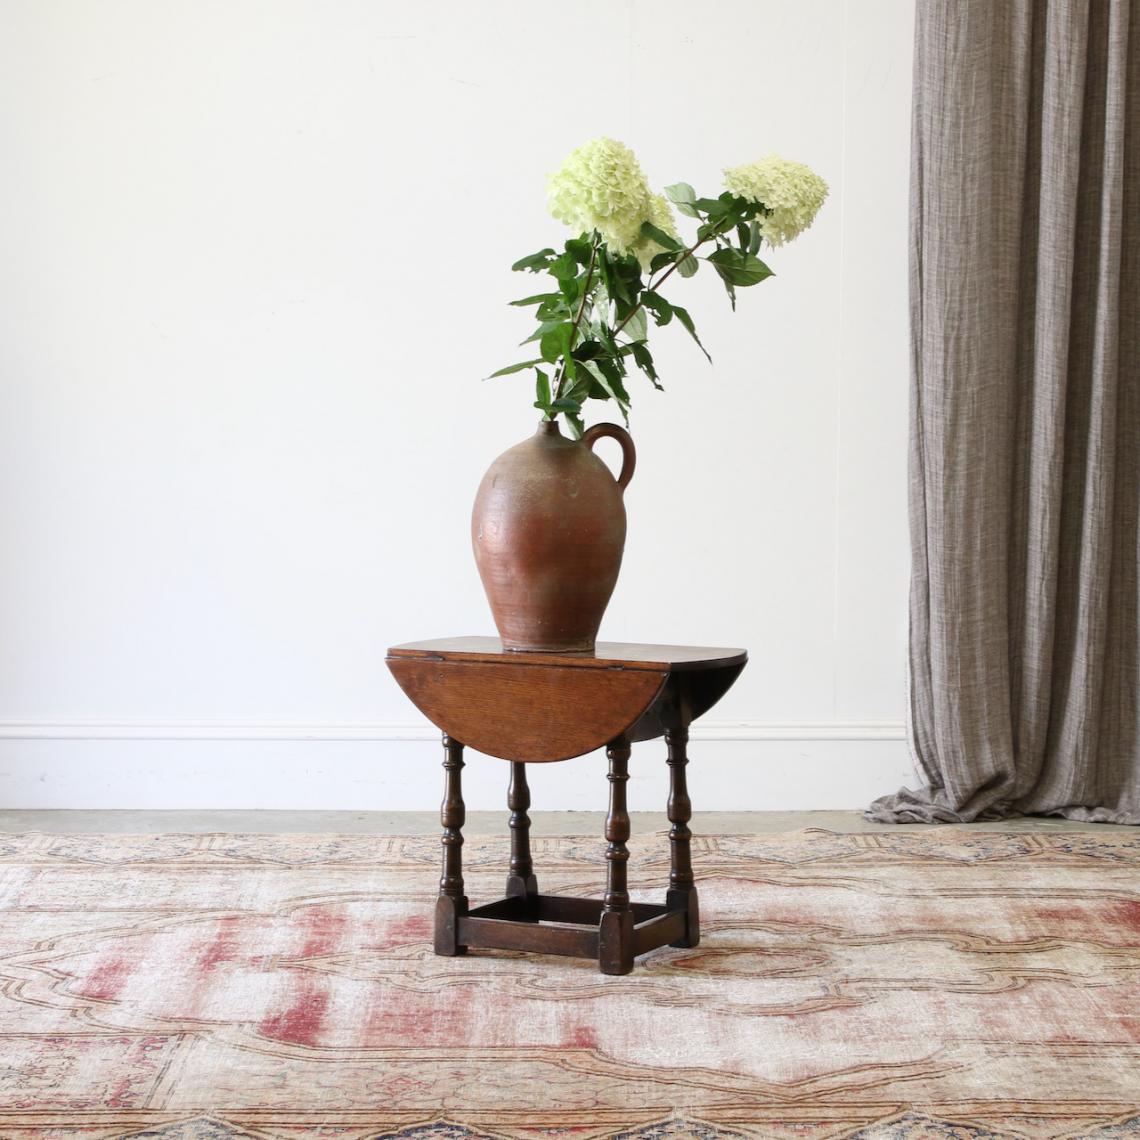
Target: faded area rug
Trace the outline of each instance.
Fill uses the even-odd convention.
[[[648,954],[629,977],[604,977],[587,961],[487,951],[449,960],[430,953],[430,923],[437,878],[437,838],[226,835],[0,836],[0,1138],[137,1136],[179,1140],[362,1138],[570,1138],[763,1137],[828,1138],[1140,1137],[1140,838],[1124,833],[987,833],[949,826],[936,831],[845,835],[815,830],[779,836],[696,838],[693,851],[702,897],[703,944]],[[600,894],[603,843],[595,838],[534,839],[539,884],[545,893]],[[499,896],[508,840],[479,837],[463,848],[473,904]],[[630,870],[636,898],[655,899],[667,876],[667,843],[662,833],[633,841]]]

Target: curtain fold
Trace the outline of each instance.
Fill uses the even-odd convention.
[[[1077,820],[1140,823],[1140,131],[1140,5],[1120,0],[918,0],[912,142],[910,298],[912,363],[909,503],[912,545],[907,735],[927,787],[877,799],[867,816],[886,822],[955,822],[1032,813],[1060,814]]]

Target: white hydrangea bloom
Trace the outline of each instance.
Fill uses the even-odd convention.
[[[651,215],[651,193],[643,173],[632,151],[621,143],[607,138],[598,138],[573,151],[558,172],[549,176],[547,185],[550,213],[579,233],[596,229],[610,246],[621,251],[631,250],[641,238],[640,227]]]
[[[654,226],[674,238],[679,238],[674,215],[671,206],[663,195],[651,195],[647,220]],[[651,238],[641,234],[630,250],[638,259],[644,272],[648,274],[651,260],[666,249]]]
[[[792,240],[810,226],[828,194],[828,184],[806,165],[786,160],[772,153],[756,162],[724,170],[724,185],[731,193],[759,203],[772,212],[757,219],[764,239],[772,246],[778,246]]]

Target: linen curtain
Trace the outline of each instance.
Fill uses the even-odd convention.
[[[912,145],[910,290],[912,365],[909,478],[912,561],[907,735],[927,788],[883,797],[867,813],[884,822],[963,821],[1042,812],[1087,821],[1140,823],[1140,589],[1140,4],[1121,0],[918,0]]]

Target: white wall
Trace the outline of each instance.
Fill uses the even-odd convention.
[[[529,323],[505,302],[528,289],[510,262],[566,235],[545,213],[544,178],[580,142],[607,133],[632,145],[655,186],[682,179],[715,196],[720,168],[775,151],[811,164],[831,182],[832,195],[812,232],[769,258],[779,276],[742,296],[734,316],[711,273],[677,284],[716,363],[711,369],[680,330],[662,329],[654,343],[667,393],[634,382],[638,472],[629,491],[630,544],[602,638],[747,646],[751,665],[696,738],[691,780],[698,808],[854,807],[910,778],[902,727],[905,618],[906,213],[912,6],[907,0],[721,0],[697,8],[677,0],[334,2],[294,0],[1,0],[0,60],[0,806],[427,808],[439,803],[438,750],[383,666],[389,643],[493,629],[469,552],[468,513],[479,477],[495,455],[534,429],[527,379],[478,380],[511,359]],[[535,772],[535,807],[601,807],[604,782],[599,757]],[[637,748],[631,806],[657,807],[663,784],[654,744]],[[468,768],[469,806],[499,807],[506,768],[487,759]]]

